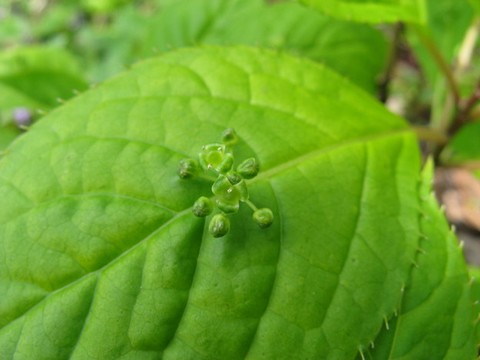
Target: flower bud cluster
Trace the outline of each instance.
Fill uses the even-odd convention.
[[[245,203],[254,210],[252,219],[262,228],[268,228],[273,223],[273,212],[267,208],[257,209],[250,200],[246,181],[255,177],[259,171],[258,161],[252,157],[241,162],[238,166],[234,167],[235,161],[231,147],[239,141],[234,129],[226,129],[222,136],[222,142],[205,145],[200,152],[198,162],[193,159],[184,159],[180,161],[177,173],[181,179],[188,179],[192,178],[201,171],[216,178],[211,188],[213,196],[210,198],[202,196],[195,201],[192,210],[194,216],[205,217],[215,212],[209,222],[209,232],[215,237],[222,237],[230,231],[230,221],[228,216],[238,212],[241,202]]]

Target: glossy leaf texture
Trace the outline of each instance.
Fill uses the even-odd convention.
[[[477,288],[472,288],[473,282],[470,278],[463,257],[463,251],[437,204],[430,185],[433,180],[431,163],[427,165],[423,175],[423,180],[420,186],[420,226],[422,238],[418,246],[415,262],[409,281],[406,285],[399,312],[388,322],[373,345],[374,349],[368,349],[364,355],[366,359],[474,359],[476,355],[475,346],[477,337],[475,328],[478,324],[478,312],[474,308],[473,303],[479,300]],[[436,346],[426,347],[433,337],[438,340]]]
[[[0,249],[0,358],[71,359],[95,358],[198,359],[354,359],[378,336],[384,322],[407,305],[402,289],[416,283],[413,261],[426,271],[443,267],[443,258],[430,257],[427,265],[417,256],[422,236],[430,235],[439,252],[451,259],[454,271],[461,259],[456,248],[433,239],[421,217],[418,186],[419,156],[415,137],[404,123],[351,83],[319,64],[286,55],[259,49],[206,47],[180,50],[135,65],[131,70],[86,93],[52,112],[10,147],[8,154],[0,161]],[[261,230],[252,220],[251,210],[244,206],[230,218],[231,231],[219,240],[208,233],[208,218],[196,218],[190,210],[195,200],[210,193],[211,182],[203,178],[179,180],[176,169],[181,158],[195,158],[203,145],[218,140],[225,128],[235,128],[240,140],[234,149],[236,162],[254,156],[260,163],[260,174],[248,182],[250,199],[259,207],[270,207],[275,219],[271,227]],[[454,312],[463,316],[450,318],[455,327],[430,336],[419,345],[423,352],[437,347],[451,351],[475,351],[471,342],[445,344],[445,333],[470,338],[474,321],[466,315],[472,304],[463,301]],[[443,315],[451,309],[449,294],[441,291],[434,298],[447,302],[424,310],[434,325],[444,324]],[[415,307],[432,288],[417,292],[415,284],[408,305]],[[460,293],[465,286],[463,276],[448,277],[444,279]]]
[[[2,53],[0,57],[0,91],[2,95],[0,99],[0,111],[4,112],[17,107],[25,107],[35,110],[48,110],[58,105],[58,99],[65,100],[72,97],[75,91],[83,91],[87,85],[81,74],[81,70],[72,56],[63,50],[44,47],[20,47]]]
[[[425,20],[424,5],[424,0],[356,0],[352,1],[342,0],[298,0],[301,2],[331,16],[346,20],[375,23],[395,22],[400,21],[415,23],[423,23]]]
[[[146,55],[151,55],[153,50],[164,51],[174,48],[203,44],[227,45],[238,44],[272,48],[310,58],[325,64],[370,92],[375,93],[377,88],[377,80],[385,68],[388,46],[382,33],[368,25],[337,20],[311,10],[293,2],[282,2],[275,4],[268,4],[262,0],[183,0],[166,7],[150,20],[145,42],[142,46]]]

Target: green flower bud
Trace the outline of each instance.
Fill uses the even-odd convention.
[[[193,177],[197,171],[198,165],[196,161],[192,159],[182,159],[179,163],[179,167],[177,171],[178,176],[183,179],[187,179]]]
[[[220,173],[224,173],[228,172],[232,168],[234,160],[234,159],[231,153],[226,153],[222,161],[215,169],[216,171]]]
[[[272,211],[268,208],[260,208],[262,209],[257,209],[253,214],[253,220],[257,223],[260,228],[265,228],[269,227],[272,223],[274,218]]]
[[[217,179],[212,186],[211,190],[212,190],[213,194],[222,196],[227,193],[231,193],[231,191],[228,191],[232,186],[228,179],[225,175],[219,175]]]
[[[212,212],[213,208],[213,204],[211,200],[209,198],[202,196],[194,203],[192,211],[195,216],[199,217],[203,217],[207,216]]]
[[[224,215],[222,214],[218,214],[214,215],[209,224],[209,232],[216,238],[222,237],[228,233],[230,229],[230,222],[228,218]]]
[[[259,170],[259,165],[256,159],[254,158],[249,158],[244,161],[237,167],[237,171],[243,178],[247,179],[251,179],[255,177],[258,174]]]
[[[242,179],[242,178],[238,173],[234,172],[230,172],[226,174],[226,175],[228,179],[232,185],[238,184]]]
[[[233,145],[238,142],[238,137],[234,129],[233,128],[229,128],[225,130],[222,135],[222,142],[227,145]]]
[[[224,173],[229,171],[233,165],[233,158],[232,154],[226,152],[226,147],[222,144],[210,144],[204,146],[199,154],[200,164],[204,170],[209,171],[213,171],[219,173]]]
[[[212,191],[217,197],[217,206],[222,206],[219,205],[219,201],[224,204],[228,203],[230,207],[232,205],[238,206],[238,201],[246,201],[248,198],[248,190],[245,181],[242,180],[238,183],[234,185],[231,183],[225,175],[220,175],[212,186]]]

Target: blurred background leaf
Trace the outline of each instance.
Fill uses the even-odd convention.
[[[147,56],[152,55],[154,50],[163,51],[175,48],[200,44],[214,44],[223,45],[240,44],[277,49],[313,59],[330,67],[370,92],[375,92],[378,78],[384,69],[388,52],[387,42],[384,36],[379,30],[367,25],[337,20],[315,12],[296,3],[284,2],[269,5],[263,0],[185,0],[178,1],[150,19],[143,53]]]
[[[467,124],[460,129],[458,133],[456,133],[445,150],[442,155],[442,162],[449,164],[463,165],[472,169],[477,176],[480,176],[480,122],[478,121]]]
[[[4,125],[0,126],[0,152],[4,149],[20,134],[20,130],[10,124],[11,125]]]
[[[452,110],[445,107],[447,94],[450,90],[445,77],[431,51],[427,49],[429,45],[424,42],[430,42],[435,48],[448,66],[453,69],[458,55],[461,51],[467,30],[474,24],[474,13],[470,0],[426,0],[427,12],[427,21],[425,25],[420,27],[412,26],[407,26],[407,35],[408,43],[413,51],[418,62],[428,91],[426,102],[431,104],[431,117],[432,125],[441,128],[448,128],[447,118],[452,115]],[[469,72],[467,76],[459,70],[454,76],[461,77],[463,81],[460,90],[467,90],[473,88],[472,77]]]
[[[450,65],[451,65],[460,48],[466,32],[473,20],[473,10],[468,0],[426,0],[427,10],[427,23],[423,28],[435,43],[443,56]],[[419,60],[425,75],[432,86],[438,78],[442,76],[435,61],[414,32],[408,30],[408,40]],[[407,30],[411,29],[407,25]]]
[[[480,14],[480,1],[478,0],[470,0],[470,2],[472,6],[475,10],[478,13],[476,14]]]
[[[424,0],[331,0],[299,0],[303,3],[329,15],[347,20],[376,23],[380,23],[402,21],[417,23],[424,23]]]
[[[123,5],[127,4],[130,0],[81,0],[81,2],[85,9],[86,9],[93,12],[110,12],[119,8]]]
[[[18,107],[27,107],[33,109],[48,110],[54,107],[59,99],[67,99],[73,96],[75,91],[83,91],[88,85],[83,77],[81,69],[75,59],[67,52],[60,49],[44,47],[18,47],[0,54],[0,90],[2,94],[0,101],[0,108],[3,112]]]

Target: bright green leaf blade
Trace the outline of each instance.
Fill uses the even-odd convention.
[[[128,0],[81,0],[80,2],[83,7],[89,11],[94,12],[103,13],[107,13],[112,12],[117,9],[128,4]]]
[[[480,14],[480,0],[470,0],[470,2],[472,6],[475,10],[477,14]]]
[[[3,52],[0,57],[0,91],[2,95],[0,99],[0,109],[3,113],[16,107],[24,107],[36,110],[48,110],[58,105],[58,101],[73,97],[75,91],[80,91],[85,89],[87,85],[82,76],[81,70],[71,55],[60,49],[36,47],[25,47]]]
[[[8,125],[4,126],[0,126],[0,151],[4,150],[17,136],[21,133],[20,130],[11,125]]]
[[[471,161],[480,161],[480,122],[474,122],[464,125],[455,135],[450,142],[442,155],[442,160],[453,163],[459,163]]]
[[[469,273],[471,277],[472,285],[471,294],[472,292],[472,300],[474,303],[474,309],[476,316],[476,334],[477,344],[480,344],[480,268],[471,266],[469,269]]]
[[[312,11],[296,3],[289,2],[270,5],[261,0],[184,0],[164,9],[156,16],[152,18],[144,48],[145,53],[150,55],[154,49],[164,51],[174,48],[202,44],[216,44],[221,45],[242,44],[283,50],[321,62],[347,77],[370,92],[375,93],[377,80],[385,66],[387,54],[387,46],[384,36],[377,30],[367,25],[352,23],[334,19]]]
[[[29,25],[27,21],[23,18],[19,16],[15,16],[10,9],[2,8],[4,12],[3,13],[2,20],[0,23],[0,46],[4,49],[19,43],[21,40],[23,38],[29,34]]]
[[[406,287],[400,311],[388,324],[388,329],[384,328],[374,344],[374,350],[370,349],[367,358],[376,359],[474,359],[476,354],[474,323],[475,317],[471,296],[471,282],[467,273],[462,250],[438,206],[431,188],[432,178],[432,165],[426,167],[419,193],[421,202],[420,226],[423,238],[420,243],[410,280]],[[435,338],[436,345],[429,346]]]
[[[331,16],[346,20],[375,23],[393,22],[402,21],[416,23],[422,23],[425,21],[424,0],[352,0],[348,1],[344,0],[298,0],[301,2]]]
[[[415,139],[402,120],[388,113],[383,107],[347,81],[318,64],[284,55],[249,48],[204,48],[177,51],[143,63],[51,113],[14,144],[0,163],[0,196],[7,207],[0,207],[0,290],[9,296],[0,297],[0,358],[31,357],[38,359],[73,358],[253,359],[272,358],[351,359],[377,335],[384,320],[397,311],[419,241],[417,178],[420,161]],[[191,215],[191,205],[201,195],[209,195],[211,183],[203,179],[184,181],[176,176],[179,159],[196,156],[202,145],[216,141],[226,127],[235,127],[240,139],[234,150],[238,160],[254,156],[260,161],[261,173],[249,183],[250,196],[259,207],[270,206],[276,219],[270,228],[262,230],[251,220],[251,212],[245,205],[231,219],[231,233],[216,240],[205,230],[208,223]],[[436,346],[440,338],[433,337],[426,347]]]

